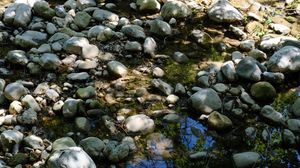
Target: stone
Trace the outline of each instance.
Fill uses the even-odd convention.
[[[229,87],[226,85],[222,83],[217,83],[213,85],[212,88],[218,92],[220,93],[224,93],[229,90]]]
[[[237,64],[236,69],[237,75],[245,79],[247,79],[253,81],[258,81],[262,78],[261,77],[262,72],[260,68],[257,64],[257,61],[250,57],[246,57],[243,59]]]
[[[252,49],[252,50],[248,52],[248,56],[253,58],[259,61],[262,60],[260,61],[265,61],[267,58],[266,52],[265,54],[263,51],[256,49]]]
[[[252,96],[258,100],[263,101],[273,101],[277,95],[276,92],[275,88],[268,82],[261,81],[263,82],[258,82],[252,85],[250,91]]]
[[[282,124],[284,122],[284,118],[282,114],[278,112],[274,109],[273,108],[273,107],[269,105],[266,105],[261,109],[261,113],[260,114],[266,119],[271,122],[275,124]]]
[[[255,41],[253,40],[244,40],[246,41],[242,41],[239,46],[243,51],[248,51],[246,52],[253,50],[255,47]]]
[[[295,116],[300,117],[300,98],[297,98],[296,100],[291,107],[291,111]]]
[[[77,54],[81,55],[83,51],[84,48],[88,48],[90,45],[88,39],[87,39],[83,37],[72,37],[65,41],[65,42],[63,46],[64,50],[68,52],[69,53],[73,54]]]
[[[190,100],[192,104],[192,106],[196,111],[201,113],[208,114],[212,112],[221,108],[222,106],[222,102],[217,92],[210,88],[206,89],[201,89],[195,93],[190,97]]]
[[[157,45],[155,41],[152,37],[147,37],[144,42],[143,47],[145,55],[146,54],[150,54],[148,55],[154,56],[155,54],[155,50],[156,52]]]
[[[33,149],[44,150],[45,147],[44,144],[43,140],[39,137],[35,135],[30,135],[26,137],[23,140],[24,143],[26,147],[32,148]]]
[[[180,52],[176,51],[178,52],[174,52],[173,57],[174,60],[179,63],[186,63],[190,60],[189,59],[184,53]]]
[[[209,35],[209,34],[205,32],[198,29],[194,29],[193,31],[192,29],[191,36],[195,42],[197,42],[199,44],[206,46],[212,43],[212,39]]]
[[[96,91],[94,87],[90,86],[83,88],[79,88],[76,92],[77,97],[81,99],[86,99],[91,98],[96,96]]]
[[[296,137],[293,132],[288,129],[284,129],[282,135],[282,140],[285,145],[291,146],[295,146],[296,144]]]
[[[94,26],[88,30],[88,38],[95,38],[106,29],[111,29],[109,28],[101,25],[97,25],[95,26]]]
[[[32,14],[31,9],[32,8],[28,5],[23,3],[12,3],[5,11],[3,17],[3,22],[8,25],[12,25],[16,27],[25,27],[30,23]]]
[[[136,3],[136,4],[138,7],[139,11],[144,12],[157,12],[159,11],[161,7],[160,3],[156,0],[137,0]]]
[[[136,52],[142,51],[142,46],[139,42],[135,41],[130,41],[126,42],[125,46],[125,50],[129,51]]]
[[[181,83],[177,83],[175,87],[175,93],[180,95],[184,95],[186,93],[186,89],[185,88]]]
[[[91,59],[97,57],[100,51],[99,50],[97,46],[95,45],[89,45],[82,48],[82,57],[86,59]]]
[[[90,78],[90,75],[86,72],[80,72],[78,73],[71,73],[67,75],[67,78],[72,81],[76,81],[80,82],[81,80],[81,82],[86,81]]]
[[[224,63],[223,64],[221,67],[221,71],[224,76],[225,76],[228,81],[232,82],[236,80],[237,78],[237,74],[235,69],[234,64],[232,61],[228,61]]]
[[[264,36],[263,36],[259,45],[260,49],[262,49],[264,51],[275,50],[279,48],[280,48],[281,44],[285,42],[286,41],[291,40],[293,41],[298,40],[296,38],[287,36],[277,36],[273,37],[275,36],[268,34]]]
[[[44,1],[38,1],[34,4],[33,9],[36,15],[46,19],[51,20],[55,15],[56,14],[54,9],[53,9],[49,6],[48,2]]]
[[[250,152],[246,152],[238,153],[233,155],[233,161],[236,167],[239,168],[252,167],[259,164],[261,161],[261,157],[259,153],[255,152],[254,152],[248,151]]]
[[[75,125],[78,130],[84,132],[89,132],[91,128],[91,124],[87,118],[83,117],[76,117],[75,120]]]
[[[110,153],[108,157],[109,160],[113,162],[119,162],[125,158],[129,155],[129,146],[126,144],[121,144],[117,146],[116,146]]]
[[[93,14],[93,18],[98,21],[101,22],[106,22],[104,21],[111,22],[117,22],[119,21],[119,17],[118,15],[107,10],[99,9],[98,9],[94,11]]]
[[[40,58],[40,63],[41,67],[45,68],[43,69],[51,70],[55,70],[61,65],[61,61],[57,55],[52,53],[44,53]]]
[[[51,48],[50,44],[43,44],[37,49],[37,53],[50,53],[51,52]]]
[[[140,39],[145,39],[146,37],[145,33],[143,28],[137,25],[126,25],[121,28],[121,32],[130,37]]]
[[[300,57],[300,49],[296,47],[290,46],[286,46],[282,48],[274,53],[266,63],[267,69],[273,72],[281,72],[283,73],[296,72],[300,70],[300,63],[299,65]]]
[[[36,47],[43,43],[47,40],[47,34],[45,33],[40,32],[36,31],[28,30],[23,33],[24,34],[18,35],[15,38],[15,39],[14,43],[24,48],[31,48]]]
[[[154,79],[151,81],[151,85],[158,89],[163,93],[166,95],[169,95],[173,93],[174,89],[172,86],[160,79]]]
[[[255,103],[255,102],[250,96],[247,92],[243,91],[241,94],[241,100],[246,103],[252,105],[256,104]]]
[[[103,151],[105,147],[105,143],[103,141],[96,137],[89,137],[87,138],[86,138],[80,141],[79,146],[83,148],[84,151],[93,158],[101,157],[103,155],[102,152]]]
[[[81,61],[83,60],[79,60],[74,63],[77,64],[77,68],[80,69],[84,70],[95,69],[98,65],[98,63],[94,60],[89,60]]]
[[[47,98],[48,98],[54,102],[57,102],[58,101],[60,97],[59,93],[57,93],[57,91],[53,89],[47,89],[46,93],[45,93]]]
[[[27,94],[28,91],[27,88],[25,88],[22,84],[18,82],[13,82],[15,83],[11,83],[6,86],[4,90],[4,95],[7,99],[11,101],[18,100],[23,96]]]
[[[287,121],[287,125],[288,129],[289,129],[294,132],[299,133],[300,133],[300,120],[298,119],[288,119]]]
[[[0,78],[0,91],[1,93],[4,89],[6,84],[5,80]]]
[[[208,118],[208,125],[209,127],[218,131],[221,131],[231,128],[233,125],[232,121],[228,117],[215,111],[211,113]]]
[[[262,75],[265,80],[272,83],[282,83],[284,81],[285,77],[283,73],[277,72],[263,72],[263,73]]]
[[[25,66],[29,61],[27,57],[25,52],[21,50],[13,50],[8,52],[6,57],[5,58],[9,63],[18,65]]]
[[[125,125],[128,131],[133,132],[142,132],[140,133],[145,134],[153,131],[155,126],[154,121],[149,117],[143,114],[138,114],[128,117],[125,121]]]
[[[165,72],[160,68],[159,67],[155,67],[154,69],[153,67],[152,74],[155,78],[156,77],[160,78],[164,76]]]
[[[56,43],[60,43],[58,44],[63,45],[69,38],[70,40],[70,36],[64,33],[58,32],[56,33],[49,38],[48,42],[53,44]]]
[[[164,4],[161,9],[161,16],[166,20],[168,20],[172,18],[179,19],[185,18],[189,16],[192,12],[190,8],[184,3],[180,1],[174,0],[172,1],[168,1],[165,3]]]
[[[10,114],[20,114],[22,112],[23,108],[22,103],[19,101],[14,100],[14,101],[10,103],[9,108],[9,110],[8,110]]]
[[[38,84],[38,85],[34,91],[33,92],[33,93],[35,96],[40,95],[42,95],[46,93],[46,92],[50,87],[47,82],[45,82]]]
[[[74,18],[74,23],[80,28],[84,29],[88,26],[90,22],[92,17],[86,12],[82,11],[83,12],[77,12]]]
[[[63,138],[56,139],[52,144],[52,151],[57,151],[70,148],[71,147],[75,147],[76,145],[76,144],[72,138],[68,137],[61,137]]]
[[[166,22],[161,20],[155,19],[157,20],[152,21],[150,27],[150,32],[156,35],[163,36],[168,36],[172,34],[172,30],[170,25]]]
[[[284,35],[289,34],[291,30],[288,26],[281,24],[271,23],[270,26],[274,31]]]
[[[242,21],[244,17],[243,16],[239,11],[235,8],[226,0],[218,0],[208,11],[208,15],[210,19],[216,22],[223,22],[230,23],[235,22]]]
[[[0,136],[0,141],[2,148],[3,151],[7,152],[11,152],[13,149],[13,148],[17,147],[18,149],[18,147],[21,142],[23,138],[23,133],[20,132],[16,130],[6,130],[2,132]]]
[[[107,70],[113,75],[117,77],[123,77],[127,75],[128,71],[126,67],[121,62],[115,61],[111,61],[107,63]]]
[[[68,98],[64,103],[63,108],[63,112],[62,112],[64,117],[70,118],[76,116],[78,109],[78,100],[70,98]]]
[[[38,120],[36,110],[35,112],[32,108],[28,108],[30,109],[25,110],[21,115],[17,117],[17,121],[21,124],[30,125],[34,125],[36,124]]]
[[[27,95],[24,97],[23,97],[21,101],[24,106],[24,107],[31,108],[35,111],[39,112],[40,110],[41,112],[41,109],[39,105],[34,98],[34,97],[29,94]]]
[[[46,162],[47,168],[56,168],[61,167],[62,164],[64,167],[65,168],[96,168],[96,166],[94,162],[90,157],[82,148],[78,147],[70,147],[70,148],[54,151],[49,157]]]
[[[176,123],[180,122],[180,118],[181,119],[179,115],[175,114],[171,114],[173,113],[169,114],[168,114],[163,117],[163,121],[166,121],[168,123]]]

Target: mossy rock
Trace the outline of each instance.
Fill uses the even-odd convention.
[[[251,90],[250,91],[252,96],[256,99],[262,101],[273,101],[275,98],[277,94],[275,88],[268,82],[257,82],[251,86]]]
[[[15,154],[12,158],[9,159],[8,164],[11,166],[15,166],[19,164],[23,164],[22,165],[27,163],[28,161],[28,155],[24,153],[19,153]]]

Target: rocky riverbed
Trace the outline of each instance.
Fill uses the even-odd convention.
[[[300,0],[272,1],[256,0],[132,0],[71,0],[65,1],[17,0],[13,3],[6,1],[0,1],[0,167],[43,167],[50,168],[65,167],[69,168],[120,167],[292,167],[300,167],[300,156],[298,152],[300,141],[300,40]]]

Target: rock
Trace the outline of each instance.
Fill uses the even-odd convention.
[[[98,65],[98,63],[94,60],[90,61],[92,60],[88,60],[82,61],[83,60],[79,60],[74,63],[77,64],[77,68],[79,69],[86,70],[95,69]]]
[[[58,17],[64,18],[67,15],[67,13],[65,9],[64,6],[67,7],[68,6],[69,7],[69,9],[75,9],[76,8],[76,2],[74,0],[73,7],[71,3],[68,2],[71,2],[73,0],[65,2],[65,5],[57,5],[57,6],[55,6],[54,10],[55,10],[55,12]],[[70,3],[72,7],[68,6]],[[66,5],[67,3],[68,5]]]
[[[259,153],[253,152],[241,152],[243,153],[238,153],[233,155],[233,159],[234,163],[237,168],[241,168],[252,167],[259,164],[261,160],[261,157]]]
[[[181,63],[186,63],[190,60],[189,59],[184,53],[180,52],[174,52],[173,58],[176,62]]]
[[[223,64],[221,67],[221,71],[228,81],[232,82],[236,80],[237,78],[237,74],[235,70],[234,63],[232,61],[228,61],[224,63]]]
[[[125,45],[125,50],[129,51],[136,52],[142,51],[142,47],[140,43],[136,41],[132,41],[131,43],[131,41],[127,41]]]
[[[42,95],[46,93],[46,92],[50,87],[47,82],[42,83],[38,84],[38,85],[34,91],[33,90],[33,94],[37,96],[38,95]]]
[[[89,132],[91,128],[91,125],[88,119],[84,117],[77,117],[75,118],[75,122],[76,128],[80,131],[85,132]]]
[[[145,40],[144,44],[143,45],[144,53],[146,54],[150,54],[148,55],[154,56],[155,54],[155,50],[156,52],[157,45],[155,41],[152,37],[147,37]]]
[[[31,8],[29,5],[22,3],[13,3],[6,9],[3,18],[3,22],[8,25],[12,25],[16,27],[25,27],[30,23],[31,19],[32,11],[31,13]]]
[[[30,74],[35,75],[39,74],[41,72],[41,68],[40,65],[32,62],[31,62],[27,64],[27,68],[28,68]]]
[[[2,148],[3,151],[8,152],[10,152],[14,149],[12,148],[17,148],[18,150],[19,145],[23,138],[23,134],[20,132],[16,130],[6,130],[2,132],[0,136],[0,141]]]
[[[236,71],[238,75],[239,76],[245,79],[251,80],[254,81],[259,81],[261,78],[262,71],[261,70],[257,64],[257,61],[250,57],[246,57],[240,61],[237,65],[236,67]]]
[[[70,98],[69,98],[64,102],[63,109],[63,116],[69,118],[76,116],[78,109],[78,100]]]
[[[0,92],[2,92],[4,90],[6,82],[5,81],[5,80],[0,78]]]
[[[87,9],[85,8],[93,7],[97,6],[97,4],[95,0],[77,0],[76,3],[76,7],[80,10]],[[74,9],[75,8],[71,6],[75,6],[73,4],[69,2],[67,5],[65,2],[65,7],[66,5],[69,6],[69,4],[72,8],[70,9]]]
[[[248,52],[248,56],[253,58],[259,61],[259,60],[264,61],[268,58],[267,57],[266,53],[263,52],[263,51],[256,49],[252,49],[252,50]]]
[[[211,87],[216,91],[220,93],[224,93],[228,91],[229,89],[230,88],[226,85],[222,83],[217,83]]]
[[[48,42],[53,44],[56,43],[60,43],[58,44],[63,45],[69,38],[70,40],[70,36],[64,33],[58,32],[56,33],[49,38]]]
[[[24,143],[26,147],[32,148],[33,149],[44,150],[45,147],[42,139],[39,137],[35,135],[30,135],[26,137],[23,140]]]
[[[175,87],[175,93],[181,95],[179,94],[184,95],[186,93],[186,89],[185,88],[181,83],[177,83]]]
[[[63,138],[56,139],[52,144],[52,151],[55,151],[67,149],[71,147],[75,147],[76,145],[76,144],[72,138],[68,137],[61,137]]]
[[[273,50],[278,49],[281,45],[281,44],[285,42],[285,41],[292,40],[292,41],[297,40],[296,38],[287,36],[275,36],[275,37],[271,35],[267,34],[268,35],[263,36],[259,45],[260,49],[262,49],[264,51]]]
[[[96,91],[94,87],[90,86],[89,86],[85,88],[79,88],[76,92],[76,96],[77,94],[78,98],[82,99],[86,99],[91,98],[96,96]]]
[[[156,0],[138,0],[136,1],[136,5],[137,5],[139,10],[142,12],[157,12],[159,11],[161,6],[159,2]]]
[[[68,52],[69,53],[73,54],[77,54],[81,55],[83,53],[83,49],[86,48],[88,48],[90,45],[88,39],[87,39],[83,37],[73,37],[65,41],[64,46],[63,45],[64,50]]]
[[[245,55],[238,51],[234,51],[233,53],[232,51],[231,58],[232,56],[232,61],[237,64],[243,59],[245,58]]]
[[[91,59],[97,57],[100,51],[99,50],[97,46],[95,45],[89,45],[87,46],[82,48],[82,57],[86,59]]]
[[[104,150],[105,146],[104,142],[98,138],[96,137],[90,137],[86,138],[80,141],[79,145],[82,147],[85,152],[87,152],[87,154],[94,158],[97,158],[102,156],[103,155],[102,152]]]
[[[231,26],[230,24],[229,29],[232,33],[238,37],[240,38],[238,39],[246,39],[247,38],[247,34],[241,29],[232,25]]]
[[[168,123],[176,123],[180,122],[180,116],[176,114],[171,114],[173,113],[169,114],[168,114],[163,117],[163,121],[166,121]]]
[[[51,51],[51,46],[48,44],[43,44],[37,49],[37,53],[50,53]]]
[[[115,146],[117,147],[113,149],[110,153],[108,157],[109,160],[115,162],[119,162],[125,158],[129,155],[129,146],[126,144],[119,144],[121,145]]]
[[[263,72],[263,74],[262,74],[264,79],[269,82],[274,83],[282,83],[284,81],[285,77],[283,73],[277,72],[273,73],[275,72]]]
[[[299,133],[300,133],[300,120],[298,119],[288,119],[287,121],[287,125],[288,129],[289,129],[294,132]]]
[[[261,109],[261,113],[260,114],[266,119],[272,122],[273,123],[278,124],[282,124],[284,120],[284,118],[282,114],[276,111],[274,111],[276,110],[271,107],[273,106],[266,105]]]
[[[104,21],[111,22],[117,22],[117,24],[119,20],[119,16],[116,14],[106,10],[100,9],[98,9],[94,11],[93,16],[94,19],[100,22],[106,22]]]
[[[52,108],[54,111],[60,111],[62,108],[64,104],[65,103],[61,100],[60,100],[55,103],[54,104]]]
[[[36,15],[40,16],[41,17],[46,19],[51,20],[55,15],[56,14],[54,9],[50,8],[49,4],[47,3],[49,2],[43,1],[38,1],[34,4],[33,9]]]
[[[209,35],[209,34],[203,31],[196,29],[194,29],[193,31],[192,29],[191,36],[194,40],[196,42],[202,45],[206,46],[212,43],[212,39]]]
[[[57,55],[52,53],[44,53],[40,58],[40,63],[41,67],[45,68],[43,69],[51,70],[55,70],[61,65],[61,61]]]
[[[13,50],[8,52],[6,57],[5,58],[9,63],[23,66],[27,64],[29,61],[27,57],[25,52],[21,50]]]
[[[47,98],[48,98],[54,102],[57,102],[60,98],[59,92],[58,94],[57,91],[53,89],[47,89],[46,93],[45,93]]]
[[[140,39],[145,39],[146,37],[145,32],[144,34],[144,29],[141,27],[137,25],[126,25],[121,28],[121,32],[130,37]]]
[[[271,23],[270,26],[274,31],[279,33],[285,35],[289,33],[290,33],[291,29],[289,27],[282,24]]]
[[[96,38],[99,34],[103,32],[107,29],[112,30],[109,28],[101,25],[98,25],[94,26],[88,30],[88,37],[91,38]]]
[[[250,96],[247,92],[243,91],[241,94],[241,100],[246,103],[252,105],[256,104],[255,103],[255,102]]]
[[[37,122],[38,121],[37,114],[32,108],[30,108],[26,110],[20,115],[22,116],[18,116],[17,119],[20,124],[31,125],[35,125]]]
[[[296,144],[296,137],[293,132],[288,129],[284,129],[282,135],[282,140],[285,145],[291,146],[295,146]]]
[[[160,78],[164,76],[165,72],[160,68],[159,67],[155,67],[154,69],[153,67],[152,74],[155,78],[156,77]]]
[[[291,107],[291,111],[295,116],[299,117],[300,115],[300,98],[298,98]]]
[[[27,31],[21,35],[17,35],[14,42],[15,42],[15,44],[20,46],[24,48],[31,48],[36,47],[43,43],[47,40],[47,34],[45,33],[34,31],[29,30]]]
[[[107,70],[112,74],[118,77],[123,77],[127,75],[128,71],[126,67],[121,63],[117,61],[111,61],[107,63]]]
[[[46,162],[47,168],[57,168],[62,166],[63,164],[64,168],[96,168],[96,166],[95,164],[88,154],[86,154],[86,152],[79,147],[70,147],[70,148],[59,150],[51,154]]]
[[[160,79],[154,79],[151,81],[152,87],[153,85],[156,89],[157,88],[166,95],[169,95],[173,93],[174,89],[172,86],[165,82]]]
[[[157,20],[152,21],[150,27],[150,32],[156,35],[163,36],[167,36],[172,34],[172,31],[170,25],[166,22],[156,19]]]
[[[212,112],[221,108],[222,106],[222,102],[216,91],[212,90],[214,89],[207,88],[209,89],[202,89],[195,93],[190,97],[190,100],[192,104],[192,106],[196,111],[201,113],[208,114]]]
[[[24,106],[24,107],[31,108],[35,111],[39,112],[40,110],[41,112],[41,109],[39,105],[34,98],[33,96],[32,98],[32,96],[28,94],[28,96],[27,94],[24,98],[23,97],[21,101]]]
[[[280,72],[285,73],[292,72],[296,72],[300,70],[300,63],[299,65],[300,57],[300,49],[296,47],[290,46],[285,46],[273,54],[267,62],[266,64],[267,68],[273,72]]]
[[[11,104],[10,102],[9,110],[8,110],[10,114],[20,114],[21,113],[23,109],[22,104],[21,102],[15,100],[15,102],[14,100]]]
[[[245,133],[248,139],[249,137],[252,141],[253,140],[256,138],[256,134],[257,132],[256,128],[252,127],[248,127],[245,129]]]
[[[268,82],[257,82],[251,86],[251,90],[250,91],[252,96],[257,99],[261,101],[273,101],[277,95],[276,92],[275,88]]]
[[[90,77],[90,75],[86,72],[81,72],[79,73],[71,73],[67,75],[67,78],[72,81],[87,81]]]
[[[142,134],[148,133],[153,131],[155,126],[154,121],[149,117],[143,114],[138,114],[128,117],[125,121],[125,125],[128,130],[128,131],[133,132],[139,132],[144,133]]]
[[[244,40],[246,41],[242,41],[239,46],[242,50],[246,51],[250,51],[254,49],[255,47],[255,41],[253,40]]]
[[[27,94],[27,90],[22,84],[18,82],[13,82],[15,83],[11,83],[6,86],[4,90],[4,95],[7,99],[12,101],[17,100],[18,100],[23,96]]]
[[[172,18],[179,19],[188,17],[192,12],[190,8],[184,3],[180,1],[174,0],[172,1],[168,1],[165,3],[164,4],[161,9],[161,16],[166,20],[168,20]]]
[[[210,128],[215,129],[219,131],[225,130],[232,127],[232,122],[228,117],[215,111],[211,113],[208,118],[208,124]]]
[[[244,17],[243,16],[239,11],[235,8],[226,0],[218,0],[208,11],[208,15],[211,20],[218,22],[223,22],[230,23],[235,22],[242,21]]]
[[[92,17],[86,12],[77,12],[74,18],[74,23],[80,28],[84,29],[88,26],[90,22]]]

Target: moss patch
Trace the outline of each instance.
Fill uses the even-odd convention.
[[[273,106],[275,110],[279,111],[279,112],[283,110],[284,106],[285,106],[289,104],[293,104],[293,103],[297,98],[296,91],[293,89],[290,90],[286,92],[279,93],[277,97],[272,104],[272,106]]]

